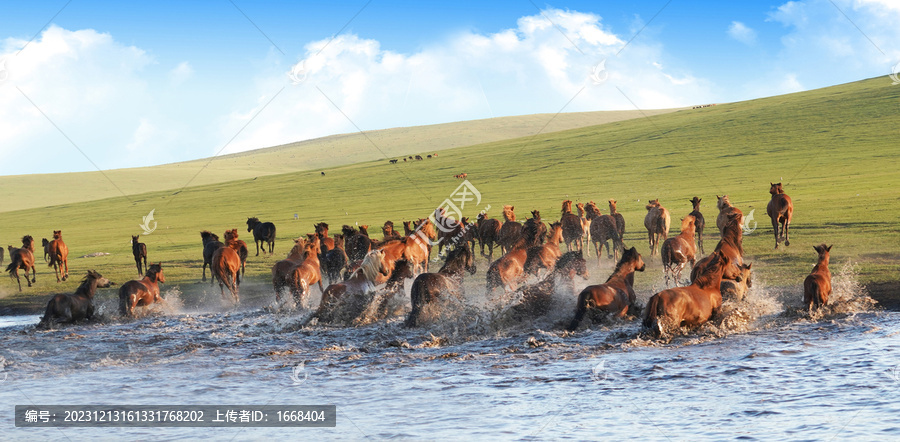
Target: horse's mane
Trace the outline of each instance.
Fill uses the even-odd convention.
[[[261,221],[257,218],[259,217],[250,217],[249,219],[248,217],[248,222],[255,222],[259,223]]]
[[[690,231],[692,234],[694,231],[694,229],[688,229],[689,225],[697,223],[696,222],[696,218],[692,215],[687,215],[686,217],[682,219],[681,227],[681,231],[683,232]]]
[[[29,235],[24,235],[21,241],[24,247],[27,247],[33,243],[33,237]]]
[[[721,250],[722,244],[729,244],[737,249],[742,257],[744,253],[742,246],[742,240],[743,230],[740,221],[740,216],[734,216],[729,218],[727,223],[723,229],[723,236],[716,248],[715,251]]]
[[[585,206],[586,216],[588,219],[592,219],[601,216],[602,214],[598,206],[592,200]]]
[[[714,281],[715,275],[718,272],[727,264],[723,262],[727,259],[722,255],[720,251],[716,251],[711,256],[713,257],[705,267],[701,269],[697,277],[693,283],[699,287],[704,287],[708,286]],[[720,287],[714,287],[717,289]]]
[[[102,277],[100,274],[93,270],[88,270],[86,276],[82,280],[78,288],[76,289],[75,294],[88,294],[89,292],[90,286],[93,281]]]
[[[720,210],[724,208],[732,207],[732,203],[731,205],[728,195],[723,195],[722,197],[718,199],[717,204],[717,206]]]
[[[354,273],[360,272],[370,281],[375,281],[379,272],[379,269],[383,264],[385,253],[381,250],[375,250],[366,254],[359,268]]]
[[[570,200],[566,200],[562,202],[561,214],[563,215],[567,214],[572,212],[571,211],[572,201]]]
[[[200,232],[202,239],[209,239],[214,241],[218,241],[219,239],[218,235],[215,234],[209,231],[205,230]]]
[[[513,206],[509,205],[505,205],[503,208],[503,214],[505,221],[516,221],[515,215],[514,213]]]
[[[150,264],[146,273],[145,276],[150,276],[151,274],[153,275],[153,279],[157,279],[156,275],[162,271],[161,268],[161,264]]]
[[[770,189],[770,193],[773,195],[780,194],[784,194],[785,192],[782,183],[778,183],[776,184],[771,184]]]

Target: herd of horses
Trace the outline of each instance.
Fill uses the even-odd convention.
[[[309,320],[357,324],[391,315],[390,302],[405,291],[404,282],[413,278],[405,326],[416,327],[427,317],[440,316],[439,304],[445,300],[465,301],[464,276],[476,274],[476,245],[480,243],[481,256],[487,259],[486,292],[490,298],[498,290],[515,296],[506,310],[519,320],[547,315],[552,310],[554,293],[571,292],[576,298],[575,314],[567,328],[575,331],[586,317],[642,317],[642,325],[655,337],[671,329],[699,326],[713,318],[725,299],[741,300],[751,286],[752,265],[743,259],[743,213],[724,196],[717,197],[719,241],[712,252],[704,256],[703,242],[705,223],[698,196],[691,199],[692,211],[681,220],[681,233],[669,238],[671,214],[657,199],[647,203],[645,221],[651,258],[659,254],[668,288],[651,296],[645,307],[638,306],[634,289],[635,272],[645,272],[646,264],[635,247],[624,247],[625,221],[612,199],[608,201],[609,213],[604,215],[593,201],[575,204],[569,200],[563,201],[559,220],[546,225],[537,209],[523,222],[516,221],[515,206],[503,206],[502,221],[480,213],[473,224],[468,218],[454,220],[438,209],[432,217],[403,222],[402,234],[389,220],[381,227],[383,238],[370,237],[367,226],[343,226],[340,233],[329,235],[328,223],[315,223],[315,232],[297,239],[285,258],[274,263],[271,269],[273,292],[278,303],[286,302],[286,294],[298,307],[307,305],[313,287],[317,286],[322,299]],[[236,305],[240,302],[239,290],[250,249],[234,229],[224,231],[223,242],[211,231],[201,231],[203,264],[201,280],[206,281],[206,266],[210,267],[212,283],[218,282],[223,299]],[[132,250],[140,280],[129,281],[119,288],[119,313],[133,317],[136,308],[166,301],[160,296],[159,283],[165,282],[161,263],[147,265],[147,247],[132,236]],[[90,319],[93,314],[92,299],[97,288],[114,284],[93,270],[88,272],[75,294],[56,295],[49,301],[42,324]],[[831,291],[831,275],[828,269],[830,246],[817,245],[818,262],[804,283],[804,302],[809,310],[826,304]],[[767,212],[772,220],[776,250],[781,242],[790,245],[788,233],[794,206],[780,183],[771,183]],[[600,264],[605,246],[607,259],[614,259],[615,268],[604,284],[586,286],[576,296],[574,277],[588,278],[585,256],[592,248]],[[28,287],[35,281],[33,238],[25,235],[22,248],[8,248],[12,261],[6,269],[19,281],[18,270],[24,270]],[[275,224],[248,217],[247,224],[259,251],[274,255]],[[48,262],[55,268],[58,282],[68,277],[67,248],[59,230],[47,247]],[[434,244],[444,261],[438,272],[428,272]],[[691,266],[688,282],[680,286],[688,262]],[[494,249],[500,247],[500,256],[494,260]]]

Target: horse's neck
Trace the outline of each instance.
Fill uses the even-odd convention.
[[[825,259],[820,258],[816,265],[815,265],[811,273],[817,273],[826,274],[830,275],[829,265],[830,261],[830,258],[823,258]]]
[[[91,279],[81,284],[74,294],[77,295],[83,295],[91,299],[93,298],[97,288],[98,280],[94,279]]]
[[[558,230],[554,232],[554,233],[547,242],[548,245],[559,245],[562,239],[562,233],[561,229]]]
[[[689,244],[692,244],[694,240],[695,236],[695,228],[690,228],[692,229],[683,229],[679,235],[681,237],[686,240]]]
[[[624,265],[618,269],[607,279],[606,284],[622,282],[630,284],[628,285],[633,285],[634,273],[634,266],[630,263]]]

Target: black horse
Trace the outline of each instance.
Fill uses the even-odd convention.
[[[463,292],[463,278],[466,271],[474,275],[476,271],[474,254],[469,246],[469,242],[462,242],[449,252],[445,263],[438,273],[422,273],[414,280],[411,290],[411,302],[412,308],[405,322],[405,327],[416,327],[421,311],[425,305],[436,301],[449,294],[461,299]]]
[[[132,236],[132,249],[133,255],[139,275],[142,276],[146,272],[147,266],[147,251],[145,243],[139,243],[139,236]],[[143,259],[143,269],[141,263],[141,262]]]
[[[206,274],[205,274],[207,266],[209,266],[211,273],[211,279],[213,282],[215,278],[212,275],[212,258],[215,251],[225,246],[224,243],[220,242],[218,236],[208,231],[200,231],[203,247],[203,257],[204,261],[203,266],[203,274],[202,281],[206,282]]]
[[[700,212],[700,203],[701,199],[695,196],[691,201],[694,210],[689,214],[695,217],[695,233],[698,244],[698,248],[700,255],[704,255],[703,242],[703,231],[705,227],[705,221],[703,216]]]
[[[265,246],[268,245],[268,254],[273,254],[276,235],[276,228],[274,224],[270,222],[261,222],[257,217],[252,217],[247,219],[248,231],[253,233],[257,249],[256,257],[259,255],[260,247],[260,242],[263,242],[263,250],[265,253]]]
[[[94,270],[89,270],[86,276],[74,294],[58,294],[52,297],[48,303],[44,316],[38,324],[39,328],[48,328],[55,323],[73,323],[82,319],[90,320],[94,314],[93,299],[98,287],[103,288],[110,287],[113,283]]]

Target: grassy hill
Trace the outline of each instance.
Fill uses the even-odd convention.
[[[116,186],[128,196],[154,191],[180,189],[188,185],[195,186],[270,175],[335,167],[359,162],[383,159],[385,155],[390,157],[432,153],[447,149],[550,132],[595,125],[641,117],[641,112],[633,110],[530,115],[506,117],[413,127],[397,128],[331,136],[212,158],[148,167],[74,173],[0,176],[0,212],[20,210],[122,196]],[[676,109],[646,111],[648,115],[672,112]],[[78,189],[62,192],[58,189]]]
[[[465,171],[482,196],[481,205],[467,204],[464,212],[471,217],[489,205],[488,214],[497,217],[502,204],[514,204],[521,219],[531,210],[540,210],[545,221],[558,219],[560,202],[567,198],[578,201],[616,199],[626,219],[626,243],[649,255],[643,221],[646,200],[657,198],[673,213],[672,234],[678,233],[677,220],[690,212],[689,198],[701,196],[708,224],[708,251],[715,247],[715,195],[729,194],[733,203],[758,222],[758,230],[746,236],[744,246],[757,271],[757,281],[798,287],[816,260],[811,246],[824,242],[832,245],[833,268],[850,260],[859,264],[863,282],[897,281],[900,252],[898,173],[895,118],[900,108],[900,89],[882,77],[812,91],[660,115],[445,150],[434,160],[393,165],[381,160],[346,165],[325,170],[297,172],[190,187],[179,193],[164,191],[143,193],[129,201],[122,197],[31,210],[0,213],[0,242],[16,244],[21,235],[47,236],[55,229],[62,229],[73,256],[106,251],[110,256],[69,260],[73,275],[80,275],[86,268],[95,268],[118,281],[134,278],[128,235],[139,233],[141,218],[154,208],[159,229],[141,239],[148,244],[151,261],[166,261],[169,283],[187,290],[196,285],[202,264],[199,231],[206,228],[220,234],[227,228],[239,228],[246,241],[245,219],[253,215],[278,224],[276,258],[251,257],[246,274],[261,286],[268,280],[271,264],[287,252],[291,238],[310,232],[314,222],[327,221],[335,231],[342,223],[380,225],[387,219],[397,222],[426,216],[460,184],[452,175]],[[791,247],[774,251],[771,226],[765,212],[770,182],[783,181],[795,205]],[[19,296],[9,281],[0,283],[0,306],[44,304],[48,292],[74,288],[75,282],[58,285],[43,265],[36,287]],[[653,269],[638,284],[658,279],[658,257]],[[476,278],[483,281],[483,263]],[[605,276],[610,270],[605,266],[598,272]]]

